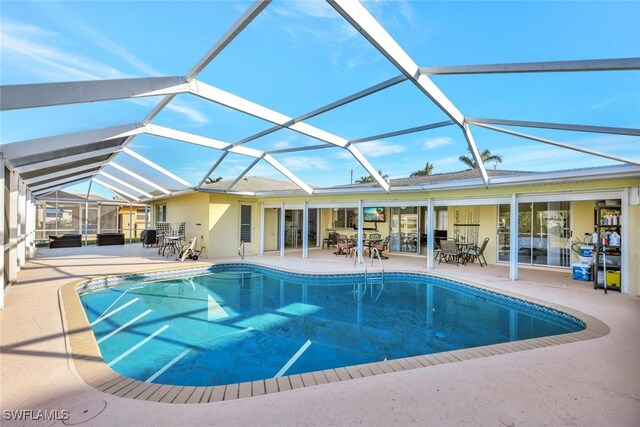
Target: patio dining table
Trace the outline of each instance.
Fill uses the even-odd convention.
[[[470,242],[456,242],[457,247],[460,259],[461,260],[463,265],[467,265],[468,259],[467,251],[469,247],[474,246],[474,243]]]

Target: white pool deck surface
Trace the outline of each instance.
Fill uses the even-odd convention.
[[[594,339],[327,384],[229,401],[194,404],[168,404],[118,397],[87,385],[77,373],[70,358],[64,334],[58,290],[61,286],[78,279],[204,263],[234,261],[238,258],[178,262],[158,256],[155,249],[135,244],[122,246],[40,249],[19,274],[17,283],[5,294],[5,309],[0,312],[0,404],[2,411],[2,425],[66,425],[61,421],[7,421],[5,410],[47,410],[70,411],[69,424],[105,426],[128,425],[217,425],[221,426],[326,425],[542,426],[640,426],[640,297],[593,289],[590,282],[573,281],[568,270],[521,268],[519,281],[509,281],[509,266],[491,265],[482,268],[476,263],[465,266],[435,265],[436,273],[572,308],[593,316],[607,324],[611,330],[607,335]],[[302,259],[299,251],[245,258],[244,263],[253,261],[300,272],[354,272],[353,259],[334,256],[331,250],[311,250],[309,259]],[[392,254],[384,261],[386,271],[399,270],[427,271],[425,258]]]

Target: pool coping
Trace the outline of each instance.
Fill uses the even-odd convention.
[[[77,280],[61,286],[58,292],[62,314],[64,335],[75,372],[86,384],[99,390],[116,396],[148,401],[179,404],[207,403],[239,399],[325,384],[457,362],[594,339],[607,335],[611,330],[604,322],[578,310],[480,284],[431,272],[416,270],[389,270],[384,273],[409,273],[455,281],[472,287],[500,294],[561,312],[573,316],[585,324],[585,329],[577,332],[442,352],[311,372],[255,381],[215,386],[179,386],[150,383],[122,376],[111,369],[103,359],[94,335],[80,300],[77,288],[88,282],[133,274],[144,274],[193,269],[194,267],[178,267],[174,267]],[[295,274],[310,274],[305,272],[270,265],[252,260],[246,265],[256,265]],[[203,267],[227,264],[238,264],[238,262],[203,263]],[[336,273],[313,273],[320,275],[333,275]]]

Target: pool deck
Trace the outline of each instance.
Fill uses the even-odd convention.
[[[598,338],[395,372],[236,400],[185,405],[151,402],[120,397],[99,391],[83,381],[69,355],[68,342],[64,336],[59,289],[70,282],[97,276],[168,268],[186,265],[158,257],[154,249],[144,249],[139,245],[101,247],[41,249],[19,274],[18,281],[5,296],[5,309],[0,312],[2,354],[0,361],[0,406],[2,410],[70,410],[70,422],[91,425],[314,425],[594,425],[640,426],[640,332],[640,298],[592,289],[590,283],[573,281],[567,271],[520,268],[521,281],[513,282],[508,279],[508,266],[436,265],[435,273],[499,290],[568,307],[599,319],[610,327],[610,332]],[[329,250],[312,250],[308,260],[301,260],[299,252],[288,252],[284,258],[276,254],[244,259],[295,271],[322,272],[354,272],[353,259],[333,256]],[[385,270],[424,270],[425,258],[392,255],[385,263]],[[38,421],[14,423],[3,419],[2,425],[63,425],[62,421]],[[228,260],[201,260],[205,262],[238,261],[238,257]]]

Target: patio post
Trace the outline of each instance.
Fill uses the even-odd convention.
[[[132,225],[133,227],[132,220],[132,205],[130,202],[129,207],[129,244],[133,243],[132,242]]]
[[[26,184],[21,180],[18,179],[16,174],[17,186],[17,212],[16,221],[17,229],[16,238],[17,236],[16,245],[16,259],[18,267],[18,270],[25,266],[26,224],[26,220],[25,216],[26,210]]]
[[[433,198],[428,198],[428,204],[427,208],[428,210],[426,235],[427,233],[427,269],[431,270],[433,267],[434,235],[434,203]]]
[[[303,244],[302,256],[303,260],[308,258],[308,220],[308,202],[304,200],[303,207],[303,215],[302,238],[302,246]]]
[[[279,238],[280,242],[280,256],[284,257],[285,253],[285,203],[283,202],[281,203],[280,222],[280,234]]]
[[[265,224],[265,210],[264,203],[260,203],[260,224],[259,245],[259,254],[260,256],[264,255],[264,242],[265,228],[264,230]]]
[[[144,209],[144,221],[145,221],[144,225],[144,229],[148,229],[149,218],[148,217],[149,205],[147,204],[145,204]]]
[[[0,155],[0,215],[2,215],[2,219],[0,221],[0,241],[4,247],[5,222],[6,218],[5,205],[5,187],[4,183],[5,173],[5,164],[4,157]],[[4,295],[6,283],[5,279],[4,250],[1,257],[0,255],[0,275],[2,278],[0,289],[0,309],[4,309]]]
[[[17,262],[18,264],[17,253],[18,227],[18,175],[12,170],[9,175],[9,206],[7,207],[8,215],[8,220],[9,248],[8,265],[4,266],[7,268],[9,282],[14,282],[17,277]]]
[[[84,242],[85,240],[85,246],[89,245],[88,244],[88,203],[91,191],[92,183],[91,179],[89,182],[88,189],[85,201],[86,205],[85,206],[85,237]],[[99,223],[99,209],[98,212],[98,217],[96,222]]]
[[[519,220],[518,213],[518,203],[516,194],[512,194],[510,209],[510,241],[509,245],[510,261],[510,280],[518,280],[518,224]]]
[[[363,224],[364,220],[363,209],[363,203],[362,199],[359,199],[358,202],[358,249],[360,252],[360,254],[362,254],[363,248]]]

